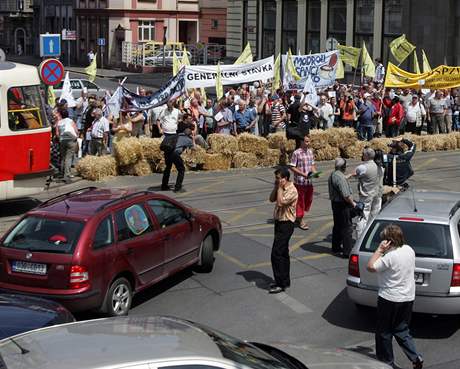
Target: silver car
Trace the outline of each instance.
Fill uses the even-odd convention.
[[[434,314],[460,314],[460,308],[460,192],[406,191],[392,200],[368,226],[356,243],[350,255],[347,283],[348,296],[357,304],[375,307],[377,303],[377,294],[378,286],[376,274],[368,272],[366,266],[371,256],[380,243],[379,234],[384,227],[391,223],[399,225],[403,232],[407,244],[413,248],[416,254],[415,280],[416,284],[416,296],[413,310],[416,312]]]
[[[74,99],[78,99],[81,95],[84,87],[89,95],[95,95],[99,97],[105,97],[106,93],[106,90],[101,88],[97,85],[89,80],[81,79],[70,79],[70,83],[72,90],[72,95]],[[54,89],[56,97],[60,97],[62,90],[63,82],[59,83]]]
[[[0,367],[8,369],[43,369],[47,368],[72,369],[113,369],[117,368],[130,369],[303,369],[312,368],[331,369],[339,367],[343,369],[390,369],[387,365],[352,352],[341,350],[318,351],[302,346],[293,349],[300,354],[305,365],[287,353],[271,346],[261,344],[244,342],[201,325],[170,317],[121,317],[72,323],[38,330],[0,341]]]

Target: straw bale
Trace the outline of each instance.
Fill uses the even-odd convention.
[[[448,135],[450,135],[456,138],[457,144],[457,148],[460,149],[460,132],[453,132]]]
[[[163,157],[160,161],[150,162],[150,164],[151,168],[154,173],[162,173],[164,170],[166,166],[164,158]]]
[[[253,153],[241,152],[237,152],[234,156],[232,162],[234,168],[254,168],[258,166],[258,161],[257,156]]]
[[[121,140],[117,142],[114,142],[113,146],[115,158],[119,166],[125,166],[134,164],[143,159],[142,146],[139,139],[134,137],[129,137]]]
[[[235,137],[231,135],[219,134],[210,134],[207,139],[211,149],[215,153],[220,153],[230,155],[232,155],[238,151],[238,141]]]
[[[292,152],[295,150],[296,144],[295,140],[287,140],[286,135],[284,132],[275,132],[277,133],[270,134],[268,137],[268,145],[270,149],[279,149],[284,145],[285,148],[287,152]]]
[[[333,160],[338,157],[340,156],[340,152],[339,148],[335,147],[330,146],[332,145],[327,144],[326,147],[316,150],[314,150],[315,158],[318,161]]]
[[[212,154],[206,153],[205,155],[205,159],[203,165],[203,169],[206,170],[226,170],[230,169],[231,165],[231,156],[221,154],[217,153],[218,154]]]
[[[114,157],[108,155],[104,156],[94,156],[88,155],[83,158],[79,160],[76,166],[77,173],[83,178],[89,180],[95,181],[99,181],[107,177],[113,176],[117,176],[117,166],[116,161]]]
[[[333,128],[335,127],[326,129],[327,136],[327,140],[328,144],[334,147],[340,147],[341,145],[346,146],[351,145],[357,140],[357,136],[356,131],[352,128],[347,127],[339,128]]]
[[[428,152],[433,151],[451,150],[455,149],[457,144],[456,139],[452,136],[445,134],[438,134],[434,135],[427,135],[422,138],[422,151]]]
[[[283,158],[279,157],[282,155],[279,149],[268,149],[266,155],[260,158],[259,159],[258,165],[262,167],[272,167],[280,164]]]
[[[163,153],[160,149],[160,145],[163,139],[159,138],[155,138],[141,137],[139,140],[141,147],[142,152],[145,159],[150,162],[159,161],[163,158]]]
[[[187,168],[196,168],[199,164],[204,164],[205,160],[205,158],[206,150],[201,147],[197,145],[192,149],[188,149],[183,152],[181,156]]]
[[[340,149],[341,155],[342,157],[347,158],[357,159],[361,158],[363,149],[366,147],[367,143],[368,142],[356,140],[352,145],[341,145],[339,149]]]
[[[390,138],[374,138],[369,142],[369,146],[373,149],[375,150],[379,149],[383,151],[384,153],[388,153],[389,151],[388,143],[389,145],[392,141],[392,139]]]
[[[237,136],[239,151],[242,152],[251,153],[255,154],[259,156],[264,156],[268,149],[268,142],[265,138],[257,136],[253,134],[247,133],[242,133]]]
[[[144,159],[141,160],[137,162],[137,163],[119,167],[120,172],[125,175],[136,176],[146,176],[152,174],[152,170],[150,165],[148,161]]]
[[[327,132],[327,130],[317,129],[312,129],[309,134],[311,145],[311,147],[315,150],[326,148],[328,144],[328,140],[329,136]]]
[[[449,134],[445,134],[443,135],[439,135],[442,136],[443,145],[443,149],[446,150],[455,150],[457,147],[457,139],[455,135]]]

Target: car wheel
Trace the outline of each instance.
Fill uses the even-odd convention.
[[[132,289],[131,285],[127,279],[123,278],[119,278],[113,282],[108,292],[106,303],[106,311],[109,316],[120,316],[127,315],[131,305],[133,296]]]
[[[213,239],[211,235],[207,235],[202,242],[201,247],[201,251],[200,262],[195,269],[200,272],[208,273],[212,271],[214,263],[215,258],[214,257],[214,248]]]

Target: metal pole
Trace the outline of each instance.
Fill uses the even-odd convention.
[[[70,40],[67,41],[68,51],[68,67],[70,67],[70,59],[71,61],[70,55],[71,49],[70,44]]]
[[[103,71],[104,67],[104,46],[101,46],[101,68]]]

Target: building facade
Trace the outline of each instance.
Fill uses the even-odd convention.
[[[432,65],[438,65],[446,62],[451,65],[460,65],[459,45],[460,37],[460,2],[453,0],[439,0],[435,2],[431,0],[230,0],[227,15],[227,56],[238,57],[245,45],[249,41],[255,54],[260,58],[286,51],[291,48],[292,52],[311,53],[326,51],[332,38],[343,44],[359,47],[365,42],[367,48],[374,58],[381,57],[386,62],[389,58],[388,44],[404,32],[408,39],[420,49],[425,49]]]
[[[226,45],[226,39],[227,7],[227,0],[200,0],[199,4],[200,10],[199,26],[200,32],[199,42],[206,44],[211,44]]]
[[[13,54],[22,55],[32,54],[34,46],[33,27],[33,15],[32,0],[0,0],[0,46],[5,52]]]

